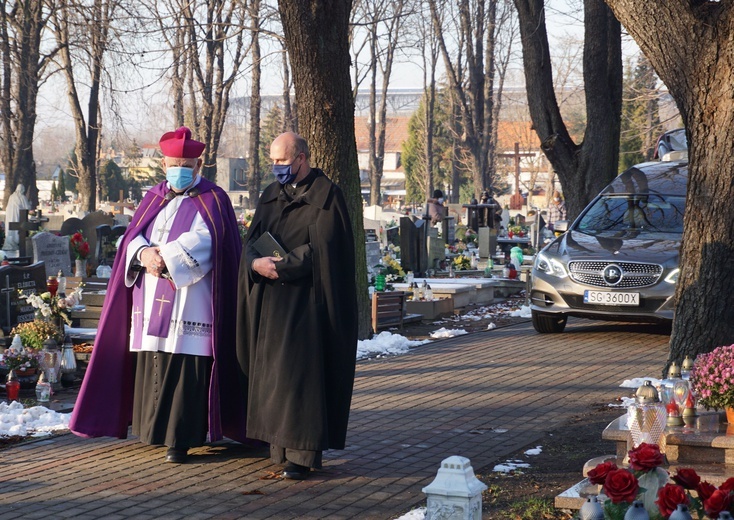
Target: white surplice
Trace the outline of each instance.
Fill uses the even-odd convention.
[[[208,229],[200,214],[196,213],[189,231],[184,232],[175,240],[169,242],[168,237],[177,211],[182,203],[194,204],[186,194],[172,199],[155,219],[149,241],[141,234],[130,242],[126,252],[127,273],[125,282],[127,287],[133,287],[138,276],[145,276],[144,309],[133,309],[130,342],[131,347],[137,334],[141,334],[141,350],[205,356],[212,356],[212,324],[213,320],[212,297],[212,240]],[[132,266],[140,263],[136,257],[139,250],[146,246],[158,246],[171,276],[171,281],[176,288],[170,327],[167,338],[147,335],[149,319],[153,312],[158,312],[160,303],[154,301],[156,285],[159,279],[149,274],[132,270]]]

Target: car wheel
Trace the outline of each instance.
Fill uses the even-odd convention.
[[[545,314],[531,310],[533,326],[538,333],[559,333],[564,331],[567,321],[567,316],[559,314]]]

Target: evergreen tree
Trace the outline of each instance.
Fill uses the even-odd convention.
[[[59,173],[58,184],[57,189],[57,193],[61,202],[66,202],[67,198],[66,193],[65,173],[62,168]]]
[[[112,160],[108,160],[100,170],[98,178],[100,199],[115,202],[119,201],[119,191],[123,190],[123,197],[127,197],[128,186],[122,176],[122,171],[118,165]]]
[[[275,138],[282,133],[283,123],[283,114],[279,104],[276,104],[268,113],[261,126],[260,153],[259,151],[260,170],[262,173],[262,187],[266,186],[275,180],[272,171],[272,165],[270,159],[270,145]]]
[[[423,203],[426,199],[425,116],[425,100],[423,99],[409,121],[408,126],[408,138],[402,146],[401,162],[405,171],[406,197],[406,203]],[[441,190],[444,185],[451,185],[451,160],[452,146],[446,123],[449,117],[446,111],[448,104],[445,98],[445,93],[441,92],[438,96],[436,119],[434,130],[433,149],[434,147],[433,162],[434,186]],[[463,186],[469,184],[471,171],[465,168],[462,173],[462,180],[461,193],[464,193]]]
[[[625,74],[623,82],[623,96],[620,141],[620,153],[619,170],[622,171],[636,164],[652,159],[655,137],[660,131],[657,84],[658,80],[649,62],[641,53],[634,71],[629,59],[625,66]]]
[[[55,179],[52,183],[51,192],[51,201],[55,201],[59,198],[57,188],[56,182]]]

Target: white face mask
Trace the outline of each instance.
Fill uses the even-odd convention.
[[[560,201],[560,198],[556,198],[553,200],[557,203],[561,202]]]
[[[438,198],[438,203],[441,204],[443,203],[444,199],[442,198]]]

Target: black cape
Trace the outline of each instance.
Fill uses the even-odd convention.
[[[354,378],[358,327],[353,234],[343,193],[321,170],[313,169],[296,189],[275,182],[265,189],[258,204],[244,247],[239,277],[237,347],[240,360],[248,370],[248,406],[247,435],[285,448],[307,450],[344,449]],[[277,265],[278,280],[268,280],[253,272],[250,265],[259,255],[251,245],[268,230],[288,253]],[[295,192],[293,200],[286,192]]]

